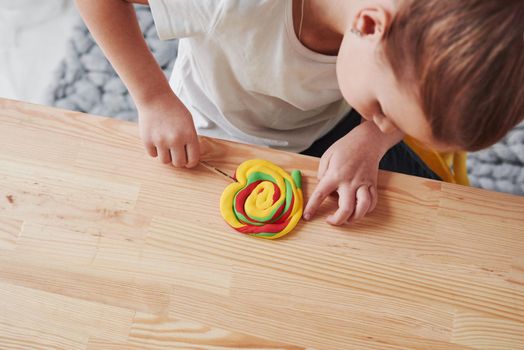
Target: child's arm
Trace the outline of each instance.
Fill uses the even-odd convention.
[[[379,162],[388,149],[402,140],[404,134],[398,130],[388,134],[382,133],[373,121],[365,121],[331,146],[321,158],[318,173],[319,183],[310,198],[304,211],[304,216],[306,220],[313,216],[323,201],[333,192],[338,192],[339,196],[338,203],[339,207],[337,211],[327,219],[328,223],[335,225],[341,225],[348,220],[352,222],[360,219],[375,208],[378,198],[376,187],[377,182]]]
[[[199,155],[199,147],[198,140],[190,113],[183,104],[172,91],[166,78],[147,46],[140,30],[134,9],[131,2],[147,4],[147,0],[76,0],[77,7],[90,31],[128,89],[136,104],[139,114],[140,134],[149,154],[154,157],[158,155],[165,164],[170,162],[179,167],[183,166],[192,167],[198,165]]]

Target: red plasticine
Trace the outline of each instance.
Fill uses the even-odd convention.
[[[239,192],[238,192],[235,203],[235,207],[236,211],[248,218],[253,222],[263,223],[265,222],[254,219],[250,217],[245,213],[244,206],[245,201],[247,198],[258,184],[264,180],[259,180],[252,183]],[[280,198],[280,190],[276,184],[273,184],[275,191],[273,197],[273,203]],[[270,220],[280,215],[284,209],[284,205],[281,205],[275,212],[273,216]]]
[[[243,226],[239,228],[236,228],[236,230],[242,233],[248,234],[251,233],[273,233],[282,231],[287,225],[287,222],[279,224],[274,223],[272,224],[266,224],[262,226],[248,226],[250,225]]]
[[[280,219],[273,223],[266,224],[261,226],[251,226],[247,225],[236,229],[238,231],[245,234],[254,233],[264,233],[262,232],[271,233],[279,232],[288,225],[289,219],[288,219],[294,203],[294,198],[292,198],[291,204],[287,211]]]
[[[253,190],[258,184],[262,182],[262,180],[258,180],[250,184],[243,189],[239,192],[237,193],[235,205],[236,210],[239,212],[243,211],[243,209],[244,203]],[[241,214],[245,215],[243,212]]]
[[[286,222],[289,220],[287,220],[290,215],[291,211],[292,211],[295,199],[294,196],[293,198],[292,196],[290,205],[288,209],[284,215],[273,223],[276,223],[274,224],[281,223],[285,220]],[[283,209],[284,207],[285,206],[280,207]],[[279,215],[275,215],[276,218]]]
[[[292,171],[290,180],[282,169],[269,162],[262,160],[251,160],[249,165],[244,163],[234,172],[233,176],[237,181],[235,185],[227,188],[221,198],[221,212],[223,217],[237,232],[270,239],[278,238],[289,231],[292,224],[293,228],[299,219],[303,208],[295,208],[299,202],[302,207],[301,175],[299,171]],[[242,172],[247,172],[246,176],[242,175],[242,186],[238,186],[238,170],[242,168]],[[247,202],[249,198],[249,208],[253,207],[253,212],[247,213]],[[277,187],[281,180],[285,182],[285,188]],[[271,189],[269,184],[261,186],[264,181],[273,184],[273,189]],[[264,189],[274,190],[272,195]],[[277,171],[276,173],[272,173],[274,167]],[[266,173],[272,174],[277,176],[270,176]],[[293,193],[286,193],[288,190]],[[265,172],[266,168],[270,170]],[[294,191],[297,186],[297,192]],[[231,204],[231,195],[233,200]]]

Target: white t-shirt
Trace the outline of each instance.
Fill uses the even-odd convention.
[[[302,45],[296,36],[293,26],[292,0],[149,0],[158,35],[163,40],[180,38],[177,58],[170,81],[171,87],[192,114],[198,134],[297,152],[307,149],[314,141],[329,132],[351,109],[343,99],[337,83],[335,65],[336,57],[316,53]]]

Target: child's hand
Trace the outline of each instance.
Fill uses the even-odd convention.
[[[198,139],[190,112],[187,109],[174,93],[170,92],[156,97],[151,101],[137,105],[139,113],[139,122],[140,134],[148,153],[153,157],[159,157],[164,164],[171,163],[176,167],[183,167],[192,168],[198,164],[200,156],[200,151]]]
[[[366,122],[357,127],[344,137],[332,145],[321,157],[318,173],[319,184],[311,195],[304,211],[304,217],[307,221],[313,216],[323,201],[333,192],[338,192],[338,210],[327,218],[327,222],[333,225],[339,225],[349,222],[353,222],[360,219],[375,208],[378,198],[376,186],[377,182],[379,162],[386,150],[401,139],[400,135],[385,136],[376,130],[375,126]]]

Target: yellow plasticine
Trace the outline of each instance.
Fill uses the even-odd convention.
[[[275,239],[288,233],[296,226],[302,215],[303,201],[302,190],[295,183],[293,177],[279,167],[272,163],[264,160],[255,159],[243,162],[236,171],[236,182],[226,187],[220,199],[220,210],[223,217],[229,225],[241,232],[269,239]],[[241,204],[245,214],[246,219],[254,223],[261,221],[258,225],[242,221],[241,214],[238,218],[234,208],[234,203],[237,193],[243,190],[248,185],[248,179],[251,175],[261,182],[253,188]],[[284,212],[286,204],[286,179],[292,192],[293,203],[286,221],[280,224],[272,222],[278,221],[279,214],[273,218],[269,218],[275,213]],[[275,193],[274,185],[280,189],[280,197],[273,203],[273,197]],[[259,177],[261,173],[272,178],[274,182]],[[269,232],[263,231],[266,227],[271,230],[283,228],[278,232]],[[262,222],[262,218],[268,218],[268,222]],[[277,211],[282,205],[282,211]],[[300,179],[300,173],[297,178]]]
[[[234,197],[238,190],[242,188],[242,186],[238,181],[228,186],[221,196],[220,203],[220,208],[222,216],[228,224],[234,228],[238,228],[244,226],[244,224],[238,221],[231,205],[229,204],[233,203]]]
[[[257,186],[247,199],[245,207],[247,214],[252,215],[259,217],[263,217],[268,215],[275,206],[273,203],[272,198],[275,192],[272,184],[267,182],[263,182]]]

